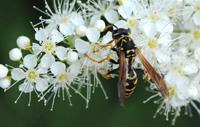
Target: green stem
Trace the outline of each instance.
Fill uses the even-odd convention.
[[[183,33],[181,32],[186,33],[190,33],[192,31],[186,30],[185,31],[179,30],[173,30],[173,33]]]

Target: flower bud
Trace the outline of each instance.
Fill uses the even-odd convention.
[[[4,89],[8,88],[10,86],[11,82],[11,78],[10,77],[6,77],[1,79],[0,80],[0,87]]]
[[[3,66],[5,65],[0,64],[0,78],[3,78],[7,76],[8,71],[7,67]]]
[[[24,36],[19,36],[21,37],[18,37],[16,42],[17,42],[18,47],[22,49],[26,49],[30,47],[30,39],[28,37]]]
[[[97,20],[94,24],[95,29],[96,27],[101,33],[103,31],[106,26],[104,21],[102,20]]]
[[[85,27],[87,26],[81,25],[77,27],[76,28],[76,34],[79,36],[85,36],[87,28]]]
[[[77,61],[78,59],[78,53],[73,51],[69,51],[71,52],[68,52],[67,57],[66,56],[68,63],[73,63]]]
[[[22,55],[21,50],[17,48],[12,49],[9,53],[9,56],[12,61],[17,61],[21,59]]]

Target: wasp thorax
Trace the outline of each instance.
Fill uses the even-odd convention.
[[[42,47],[44,52],[49,52],[53,53],[55,50],[55,46],[56,48],[55,42],[54,44],[51,40],[47,40],[47,41],[42,43]]]

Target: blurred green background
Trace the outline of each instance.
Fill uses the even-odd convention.
[[[73,105],[74,106],[70,107],[68,101],[62,101],[61,98],[57,98],[55,104],[54,111],[50,111],[51,102],[45,107],[42,102],[38,103],[38,98],[35,96],[32,97],[31,107],[27,107],[28,101],[28,95],[23,94],[18,103],[14,104],[15,99],[18,97],[19,93],[17,85],[5,93],[1,89],[0,92],[1,95],[0,100],[0,127],[58,127],[62,126],[75,127],[120,127],[124,126],[129,127],[167,127],[171,126],[171,121],[166,121],[164,116],[158,115],[156,119],[153,119],[153,116],[158,106],[151,101],[147,104],[143,104],[143,101],[147,99],[152,94],[145,91],[146,83],[143,82],[142,77],[140,72],[139,77],[139,82],[136,90],[132,96],[126,100],[126,105],[124,108],[120,106],[118,99],[117,92],[117,83],[118,79],[112,79],[108,81],[102,79],[103,84],[107,92],[109,99],[105,100],[102,92],[99,87],[93,95],[88,109],[85,108],[85,102],[78,95],[74,95],[72,99]],[[8,54],[9,50],[17,46],[16,44],[16,40],[18,36],[23,35],[30,37],[33,42],[34,40],[34,30],[30,24],[30,20],[31,21],[36,24],[39,20],[39,16],[43,14],[33,9],[33,4],[40,8],[44,10],[44,0],[5,0],[0,2],[0,42],[1,44],[0,63],[4,64],[17,65],[13,62],[10,62]],[[184,115],[184,112],[182,112],[181,117],[177,119],[176,124],[177,127],[200,127],[200,118],[196,111],[195,112],[193,108],[193,118]],[[52,0],[48,0],[49,4],[52,5]]]

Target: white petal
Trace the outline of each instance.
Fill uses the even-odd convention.
[[[16,42],[17,42],[18,47],[23,49],[30,48],[30,39],[28,37],[24,36],[20,36],[18,37]]]
[[[59,74],[61,74],[65,71],[66,67],[67,66],[63,63],[59,62],[56,62],[52,64],[50,70],[51,68],[51,71],[55,76]]]
[[[22,55],[22,53],[20,49],[16,48],[15,48],[11,50],[10,50],[9,54],[9,58],[13,61],[17,61],[21,59]]]
[[[37,71],[39,74],[46,74],[48,71],[48,69],[43,67],[40,65],[39,64]]]
[[[158,22],[157,21],[156,26],[157,30],[163,34],[170,33],[174,32],[173,31],[173,26],[169,21],[165,21],[163,20]],[[155,29],[155,28],[154,27],[154,29]]]
[[[67,62],[70,64],[76,62],[78,59],[78,53],[73,51],[69,51],[71,52],[68,52],[67,57]]]
[[[157,50],[156,49],[155,55],[157,59],[158,62],[160,63],[164,63],[165,64],[170,62],[170,53],[168,48],[162,48]]]
[[[107,32],[107,33],[104,37],[103,35],[103,39],[101,43],[102,45],[106,44],[110,41],[113,40],[112,36],[112,32]]]
[[[25,78],[25,72],[21,69],[17,68],[14,68],[11,72],[11,78],[16,81],[18,81]]]
[[[80,72],[81,67],[82,65],[80,61],[78,61],[72,64],[68,67],[67,72],[69,72],[72,76],[73,77],[75,78]]]
[[[53,42],[60,42],[64,40],[64,37],[63,36],[58,30],[54,29],[51,33],[51,38]]]
[[[128,29],[128,25],[126,21],[122,20],[117,21],[114,25],[115,25],[119,28],[121,28]],[[116,29],[115,26],[114,29]]]
[[[193,60],[193,62],[191,61],[187,61],[187,66],[186,64],[183,68],[184,73],[188,75],[196,74],[198,71],[198,67],[197,62],[196,64]]]
[[[85,36],[87,28],[86,26],[82,25],[78,26],[77,25],[75,32],[76,30],[76,34],[79,36]]]
[[[0,78],[3,78],[7,76],[8,72],[8,68],[1,64],[0,65]]]
[[[41,62],[42,63],[40,63],[42,67],[47,68],[48,68],[55,62],[55,58],[52,54],[48,53],[47,53],[42,57]]]
[[[6,77],[1,79],[0,80],[0,87],[3,89],[5,89],[9,87],[11,83],[11,81],[10,77]]]
[[[63,23],[65,24],[60,24],[59,31],[60,29],[61,33],[65,35],[66,36],[75,34],[74,33],[75,28],[74,25],[71,23]]]
[[[43,41],[47,40],[48,36],[48,31],[45,29],[42,29],[38,30],[35,34],[35,39],[38,41]]]
[[[24,66],[28,68],[29,69],[33,69],[37,64],[37,57],[34,55],[26,55],[24,58],[23,62]]]
[[[199,27],[200,23],[200,11],[199,11],[195,13],[193,17],[193,18],[195,25],[198,25]]]
[[[42,46],[40,46],[40,45],[36,43],[32,43],[33,47],[32,45],[32,49],[34,53],[34,54],[38,55],[42,50]]]
[[[36,82],[36,90],[40,92],[41,92],[45,91],[48,87],[48,83],[45,79],[39,78]]]
[[[109,23],[115,23],[118,19],[118,13],[117,12],[113,10],[108,10],[110,11],[106,11],[104,14],[104,15],[106,19]]]
[[[72,23],[76,26],[83,25],[84,23],[84,21],[81,15],[76,13],[77,12],[73,12],[71,16],[73,17],[70,19]]]
[[[56,49],[55,53],[57,57],[61,60],[66,60],[66,56],[68,49],[63,47],[64,46],[58,46]]]
[[[96,14],[91,17],[90,25],[93,25],[95,22],[96,21],[100,19],[101,15],[100,14]]]
[[[31,83],[24,83],[19,86],[19,91],[21,91],[25,93],[28,93],[32,92],[34,87],[33,86]]]
[[[76,39],[75,42],[75,46],[76,50],[80,53],[84,53],[88,52],[88,51],[90,48],[90,44],[87,42],[81,39]]]
[[[147,35],[149,37],[154,37],[157,33],[156,25],[153,23],[148,23],[143,25],[143,29],[146,36]]]
[[[101,33],[103,31],[106,26],[104,21],[102,20],[97,20],[94,25],[95,29],[96,27]]]
[[[86,35],[90,42],[97,42],[100,36],[100,32],[95,28],[88,28],[86,31]]]
[[[129,11],[126,7],[122,6],[120,6],[118,10],[119,14],[125,19],[126,19],[131,15],[131,11]]]
[[[195,49],[194,56],[196,60],[199,60],[200,58],[200,47],[199,47]]]

